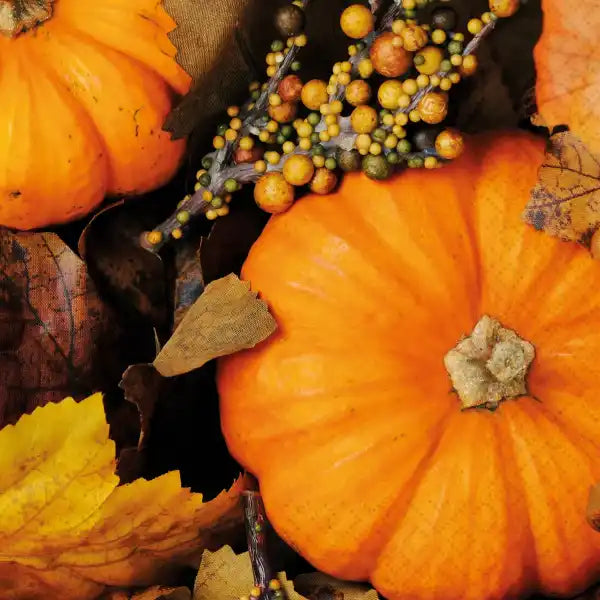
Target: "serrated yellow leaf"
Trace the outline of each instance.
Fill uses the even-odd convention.
[[[202,496],[181,488],[179,472],[172,472],[150,481],[140,480],[118,488],[118,478],[115,474],[115,447],[108,434],[101,395],[97,394],[79,403],[68,397],[59,404],[49,404],[21,418],[19,422],[0,431],[0,599],[5,600],[90,600],[97,597],[107,586],[146,586],[158,583],[172,568],[186,564],[196,565],[204,547],[215,544],[215,537],[242,521],[238,496],[244,485],[240,478],[230,490],[207,503],[202,503]]]

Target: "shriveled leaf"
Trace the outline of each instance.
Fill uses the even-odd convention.
[[[125,372],[119,386],[123,390],[125,399],[135,405],[138,411],[140,422],[140,433],[137,446],[123,449],[119,456],[117,470],[121,483],[128,483],[143,475],[146,457],[144,452],[146,448],[155,407],[163,390],[165,381],[157,371],[152,364],[136,364],[129,367]]]
[[[596,125],[600,117],[600,46],[598,42],[598,32],[600,28],[600,13],[597,0],[579,0],[575,3],[562,0],[542,0],[544,14],[543,33],[535,49],[535,58],[537,74],[537,102],[540,113],[550,126],[567,125],[588,147],[592,153],[600,154],[600,128]]]
[[[212,548],[223,542],[221,533],[232,521],[241,522],[239,495],[244,485],[242,478],[212,501],[203,504],[202,496],[181,488],[179,474],[172,472],[150,481],[141,480],[117,488],[118,479],[114,472],[116,448],[108,436],[101,395],[96,394],[78,404],[70,398],[38,409],[0,432],[0,597],[12,600],[47,600],[52,597],[67,600],[86,600],[95,598],[107,587],[148,586],[167,579],[174,570],[184,565],[197,565],[203,548]]]
[[[228,545],[215,552],[204,551],[194,588],[193,600],[230,600],[243,596],[247,596],[254,583],[249,552],[237,555]],[[320,573],[312,573],[298,576],[294,581],[289,580],[283,571],[277,574],[287,600],[378,600],[379,596],[374,590],[365,585],[341,581]]]
[[[47,233],[25,233],[13,234],[3,228],[0,232],[0,428],[8,423],[14,423],[21,415],[49,402],[71,395],[81,398],[96,390],[117,367],[114,348],[119,332],[114,313],[101,301],[83,263],[56,235]]]
[[[205,238],[201,238],[199,242],[194,237],[192,240],[186,239],[183,244],[179,244],[176,250],[175,264],[176,270],[174,309],[174,329],[178,326],[186,313],[202,293],[205,285],[200,258],[200,247]]]
[[[561,132],[550,137],[550,145],[539,171],[539,180],[532,192],[531,198],[523,214],[525,221],[538,229],[565,240],[587,243],[600,224],[600,162],[572,132]]]
[[[200,367],[212,359],[252,347],[269,337],[276,330],[276,322],[270,314],[265,302],[257,298],[257,293],[250,291],[250,284],[231,274],[208,285],[200,297],[188,311],[171,338],[165,345],[153,363],[161,375],[168,377],[185,373]]]
[[[102,596],[101,600],[191,600],[191,591],[185,587],[175,587],[153,586],[145,590],[134,593],[130,593],[125,591],[114,591]]]
[[[237,556],[230,546],[224,546],[216,552],[204,551],[194,586],[193,600],[230,600],[248,595],[254,584],[252,569],[248,551]]]
[[[156,254],[144,250],[141,246],[139,240],[143,231],[150,229],[168,215],[169,206],[158,193],[130,201],[121,200],[107,207],[94,216],[82,233],[78,245],[79,252],[86,263],[92,277],[103,294],[123,313],[147,319],[158,327],[162,325],[168,320],[167,286],[164,264]]]

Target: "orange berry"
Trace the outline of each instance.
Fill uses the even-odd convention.
[[[498,17],[509,17],[516,13],[519,7],[520,0],[489,0],[489,5],[490,11],[494,13]]]
[[[355,4],[346,8],[343,12],[340,19],[341,30],[349,37],[355,39],[361,39],[368,35],[374,28],[374,18],[370,9],[363,5]]]
[[[438,135],[435,141],[435,147],[438,155],[443,158],[448,159],[454,159],[461,155],[464,149],[464,138],[458,130],[454,129],[446,129]]]
[[[336,185],[338,180],[336,174],[331,170],[323,167],[316,169],[313,179],[310,184],[310,188],[312,192],[321,195],[326,195],[332,192]]]
[[[411,24],[405,27],[399,32],[405,49],[411,51],[415,51],[425,46],[428,41],[428,36],[426,31],[420,26]]]
[[[315,79],[306,83],[303,87],[301,93],[301,98],[304,105],[311,110],[319,110],[322,105],[327,103],[329,98],[327,90],[327,85],[325,81]]]
[[[412,65],[412,54],[402,47],[398,47],[394,45],[395,34],[391,32],[386,32],[377,37],[372,46],[370,52],[370,59],[375,70],[379,73],[387,77],[397,77],[405,73]]]
[[[269,116],[274,120],[279,123],[288,123],[292,121],[296,118],[298,108],[296,103],[290,102],[285,102],[277,106],[271,105],[268,109]]]
[[[425,123],[432,124],[437,124],[444,120],[447,114],[448,108],[448,94],[441,92],[429,92],[423,96],[418,105],[417,109],[420,117]]]
[[[254,189],[254,198],[257,205],[263,210],[268,213],[275,214],[284,212],[290,208],[294,202],[294,187],[286,181],[283,175],[277,171],[263,175],[257,182]]]
[[[300,100],[303,83],[301,79],[296,75],[287,75],[280,83],[278,87],[278,94],[284,102],[295,102]]]
[[[356,108],[355,108],[351,115],[351,123],[355,132],[361,134],[371,133],[377,126],[378,122],[378,115],[374,108],[367,105],[362,105]]]
[[[314,172],[314,166],[312,161],[307,155],[293,155],[286,160],[283,167],[283,176],[287,182],[295,186],[301,186],[309,183],[313,176]]]

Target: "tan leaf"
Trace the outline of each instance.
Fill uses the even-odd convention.
[[[258,299],[256,293],[250,290],[250,285],[232,274],[208,284],[204,292],[188,310],[172,337],[165,345],[153,363],[161,375],[169,377],[185,373],[200,367],[212,359],[252,347],[269,337],[276,330],[276,322],[269,312],[266,303]]]
[[[539,110],[550,126],[567,125],[595,154],[600,154],[600,128],[597,124],[600,117],[600,47],[598,43],[598,32],[600,28],[600,12],[597,0],[580,0],[573,2],[562,0],[543,0],[542,5],[544,16],[543,31],[535,50],[537,77],[536,91]]]
[[[203,504],[202,496],[181,488],[179,472],[172,472],[150,481],[140,479],[131,484],[117,487],[114,444],[109,438],[101,396],[97,393],[78,404],[71,398],[40,408],[0,432],[0,597],[4,600],[92,600],[109,587],[146,586],[166,581],[171,573],[185,565],[197,565],[202,549],[218,547],[228,538],[224,534],[241,525],[242,516],[238,497],[245,484],[241,478],[226,492]]]
[[[252,569],[248,551],[237,556],[230,546],[224,546],[214,553],[207,550],[203,554],[194,587],[193,600],[232,600],[247,595],[254,585]]]
[[[550,137],[550,145],[539,173],[539,180],[532,192],[531,198],[523,214],[524,220],[538,229],[565,240],[587,243],[600,224],[600,162],[572,132],[561,132]]]

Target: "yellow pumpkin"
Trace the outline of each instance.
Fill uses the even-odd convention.
[[[191,79],[174,61],[176,50],[166,35],[176,25],[156,0],[0,0],[0,225],[23,229],[30,229],[68,221],[85,215],[101,202],[105,195],[142,193],[159,186],[170,179],[180,163],[185,147],[184,140],[172,141],[162,127],[176,94],[186,93]]]
[[[531,593],[573,595],[600,578],[600,536],[586,523],[586,505],[590,486],[600,481],[600,294],[600,266],[584,248],[562,242],[523,224],[521,215],[544,155],[544,141],[523,133],[485,135],[469,140],[463,157],[438,171],[413,170],[380,184],[359,175],[346,176],[338,192],[328,197],[312,196],[301,199],[286,213],[272,218],[247,259],[242,274],[270,305],[280,327],[276,334],[258,347],[221,360],[218,377],[223,431],[232,454],[259,478],[266,509],[277,531],[316,567],[340,578],[369,580],[389,600],[477,600],[526,597]]]

